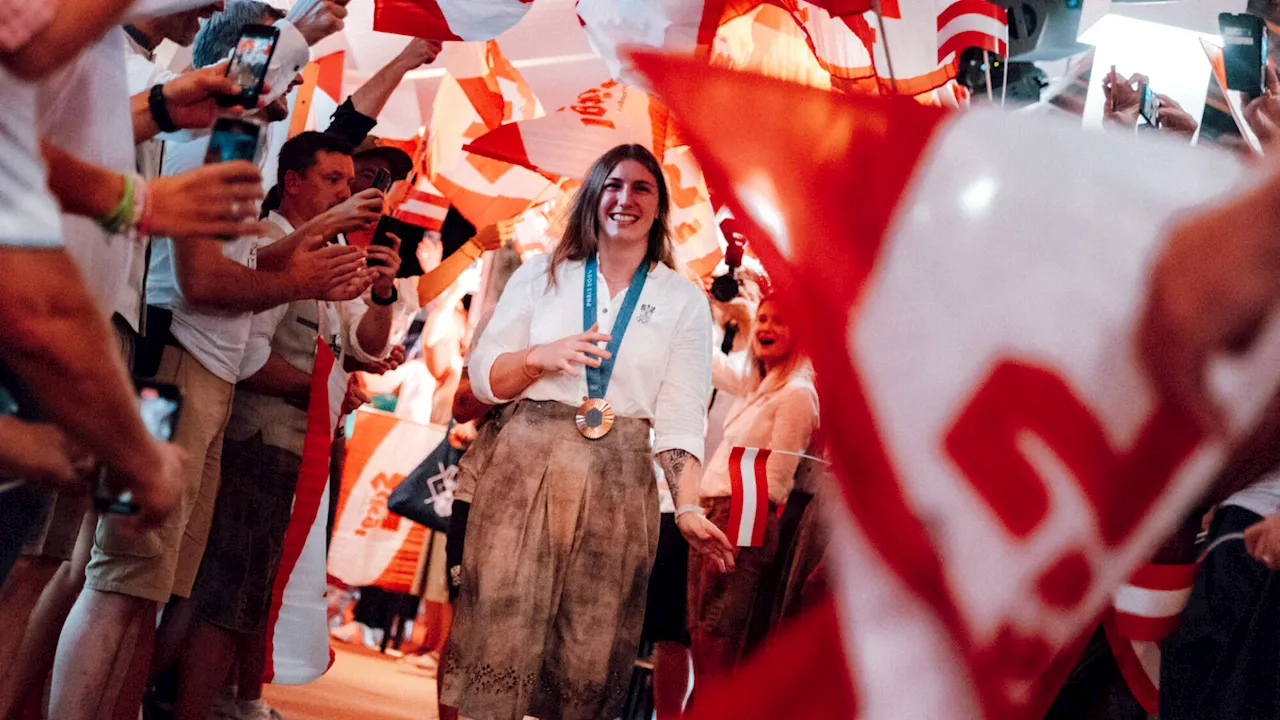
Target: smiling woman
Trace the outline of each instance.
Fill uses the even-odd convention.
[[[705,406],[711,390],[711,317],[704,293],[671,267],[668,191],[656,159],[642,146],[615,147],[596,162],[575,199],[556,255],[531,259],[512,276],[469,362],[472,391],[489,405],[516,400],[515,410],[497,437],[491,460],[477,479],[469,512],[455,623],[446,650],[450,661],[442,682],[442,703],[477,718],[536,716],[588,720],[617,716],[637,653],[645,609],[646,589],[658,539],[659,513],[654,461],[661,463],[674,493],[683,483],[685,503],[695,503],[703,450]],[[695,511],[679,522],[690,543],[716,553],[718,562],[732,564],[731,549],[724,535]]]

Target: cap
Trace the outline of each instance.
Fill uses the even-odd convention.
[[[353,154],[353,159],[362,156],[373,156],[383,159],[388,165],[393,180],[401,180],[407,177],[413,167],[413,159],[405,152],[396,147],[380,145],[377,137],[367,136],[365,140],[358,146]]]

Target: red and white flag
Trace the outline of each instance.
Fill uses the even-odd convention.
[[[1153,564],[1141,566],[1129,581],[1115,591],[1113,608],[1104,616],[1103,624],[1111,649],[1126,683],[1144,709],[1153,714],[1157,712],[1161,653],[1159,643],[1177,627],[1181,613],[1190,599],[1197,568],[1196,564]]]
[[[445,41],[483,41],[495,38],[518,23],[530,9],[533,0],[375,0],[374,22],[373,30]]]
[[[463,148],[472,154],[507,162],[554,176],[584,179],[589,169],[600,156],[617,145],[633,143],[645,145],[661,162],[668,136],[668,111],[645,91],[609,80],[582,92],[574,103],[544,117],[503,124]]]
[[[1235,157],[987,111],[952,113],[905,100],[846,96],[645,53],[634,58],[680,123],[708,179],[744,226],[793,322],[796,340],[812,359],[841,500],[830,512],[832,601],[780,635],[725,686],[700,692],[690,718],[790,716],[812,718],[1016,718],[1042,715],[1074,659],[1059,660],[1111,605],[1112,594],[1153,551],[1205,489],[1226,457],[1231,437],[1207,437],[1192,418],[1157,392],[1139,358],[1137,336],[1150,271],[1175,217],[1206,202],[1231,198],[1245,174]],[[1209,370],[1232,437],[1246,432],[1280,381],[1280,327],[1272,324],[1245,358],[1215,361]],[[1159,173],[1132,173],[1134,166],[1158,167]]]
[[[939,13],[937,18],[938,62],[945,62],[954,55],[957,62],[960,52],[970,47],[977,47],[1003,56],[1007,56],[1008,29],[1006,9],[988,0],[954,0]]]
[[[717,31],[710,60],[715,66],[758,73],[766,76],[826,89],[831,88],[831,75],[818,60],[805,28],[786,9],[770,4],[764,4],[741,16],[722,23]]]
[[[576,11],[593,50],[604,59],[614,79],[631,86],[645,87],[642,76],[635,72],[622,47],[643,47],[663,50],[672,53],[707,57],[727,0],[577,0]]]
[[[326,530],[329,502],[329,464],[341,403],[347,387],[347,376],[324,340],[317,337],[317,351],[312,373],[307,416],[307,426],[293,507],[274,584],[266,632],[266,661],[264,667],[264,682],[293,685],[311,682],[322,675],[332,663],[327,627],[326,582]]]
[[[767,449],[733,447],[729,461],[729,471],[731,482],[731,509],[728,532],[729,539],[740,547],[759,547],[763,545],[768,512],[767,462],[771,452]]]
[[[393,213],[394,217],[436,232],[440,231],[450,205],[449,201],[425,178],[419,178],[407,192],[403,200]]]
[[[328,565],[328,573],[350,586],[375,585],[394,592],[412,592],[419,561],[428,533],[426,528],[388,511],[387,498],[445,436],[444,428],[419,424],[376,410],[361,409],[356,412],[354,429],[348,441],[348,457],[345,464]]]
[[[532,204],[546,198],[553,189],[551,181],[535,172],[511,163],[466,152],[464,146],[503,124],[536,118],[544,114],[542,107],[521,74],[503,55],[496,41],[450,46],[442,56],[448,72],[442,80],[434,100],[428,139],[428,176],[430,181],[468,221],[479,229],[517,216]]]

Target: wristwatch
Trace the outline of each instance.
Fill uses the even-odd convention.
[[[163,93],[163,84],[157,84],[152,87],[149,93],[148,100],[149,111],[152,118],[161,132],[168,133],[174,132],[179,129],[173,121],[169,113],[166,100]]]
[[[389,306],[394,304],[398,299],[398,289],[393,285],[390,296],[385,299],[379,297],[376,291],[371,291],[370,296],[374,304],[381,306]]]

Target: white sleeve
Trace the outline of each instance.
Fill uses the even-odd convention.
[[[248,338],[238,374],[238,381],[243,381],[261,370],[270,356],[272,340],[290,305],[286,303],[271,309],[253,314]]]
[[[274,24],[280,33],[276,48],[272,56],[266,78],[271,89],[263,99],[263,104],[268,104],[287,92],[292,82],[310,60],[310,49],[306,40],[291,22],[282,18]]]
[[[654,454],[673,449],[685,450],[702,462],[705,450],[706,422],[706,401],[711,392],[713,345],[712,321],[708,300],[696,289],[697,297],[686,302],[667,353],[666,370],[659,389],[655,413],[655,435]]]
[[[513,399],[497,397],[492,390],[490,373],[498,357],[506,353],[522,350],[529,346],[535,293],[546,286],[548,261],[544,255],[525,263],[515,271],[506,285],[481,338],[473,346],[468,365],[472,391],[480,401],[490,405],[500,405]]]
[[[744,372],[736,366],[729,356],[721,352],[714,352],[712,368],[712,383],[714,388],[736,397],[745,396],[745,387]]]
[[[369,310],[368,290],[365,295],[360,298],[339,303],[337,308],[341,326],[340,330],[343,346],[348,354],[357,361],[363,363],[369,363],[386,357],[390,350],[391,345],[389,332],[388,340],[376,354],[370,354],[361,346],[358,335],[359,327]],[[395,320],[393,315],[392,325],[394,328]]]

